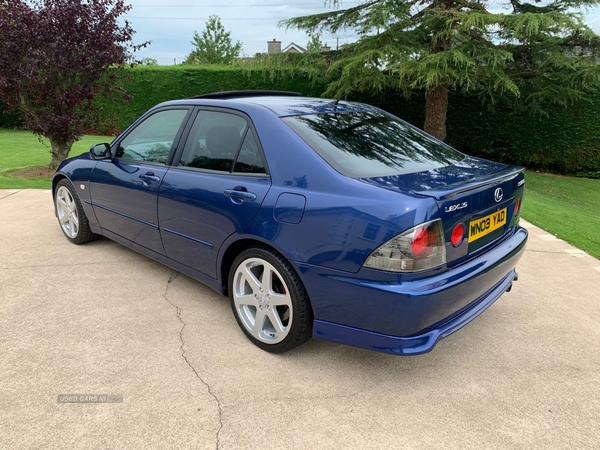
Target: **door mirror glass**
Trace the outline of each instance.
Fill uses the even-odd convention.
[[[110,159],[112,156],[110,146],[108,143],[103,143],[95,145],[90,148],[90,155],[93,160],[99,160]]]

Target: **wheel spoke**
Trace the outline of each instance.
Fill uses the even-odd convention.
[[[78,228],[79,225],[79,221],[78,216],[76,210],[75,210],[72,215],[72,217],[71,215],[72,221],[77,228]]]
[[[76,235],[76,231],[74,228],[72,218],[69,218],[68,223],[68,231],[67,229],[68,235],[72,238],[74,238]]]
[[[64,225],[63,226],[69,223],[69,218],[68,214],[64,214],[59,220],[60,220],[61,225]]]
[[[275,330],[278,335],[282,335],[286,333],[287,329],[287,328],[283,326],[281,319],[279,315],[275,309],[271,309],[267,314]]]
[[[270,304],[272,307],[281,306],[286,306],[290,307],[292,306],[291,297],[287,294],[281,294],[271,293],[270,296]]]
[[[262,286],[261,281],[257,279],[253,272],[251,270],[250,264],[246,264],[243,269],[242,279],[242,283],[247,282],[250,287],[255,294],[259,292]]]
[[[271,294],[272,292],[273,268],[269,265],[265,264],[263,273],[262,278],[262,286],[265,293]]]
[[[68,208],[67,203],[65,201],[64,197],[60,195],[58,195],[57,198],[58,203],[64,208]]]
[[[267,316],[264,310],[257,309],[253,327],[252,326],[251,333],[255,338],[260,339],[261,339],[261,332],[264,328],[265,320]]]

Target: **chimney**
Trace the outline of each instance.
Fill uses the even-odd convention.
[[[278,41],[274,38],[273,40],[268,42],[268,49],[267,54],[281,53],[281,41]]]
[[[326,43],[325,45],[321,47],[321,52],[327,52],[331,51],[331,49]]]

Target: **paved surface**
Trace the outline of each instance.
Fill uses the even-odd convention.
[[[528,248],[518,267],[520,281],[482,316],[462,330],[441,342],[431,354],[415,357],[396,357],[313,340],[292,353],[277,357],[261,351],[248,342],[233,319],[227,300],[195,281],[106,239],[75,247],[64,238],[53,215],[50,191],[0,191],[0,449],[47,448],[350,449],[467,449],[599,449],[600,442],[600,262],[531,225]],[[65,404],[57,401],[60,394],[123,394],[123,403]]]

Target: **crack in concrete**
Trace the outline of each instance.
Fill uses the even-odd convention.
[[[10,194],[6,195],[2,197],[0,197],[0,200],[2,200],[10,197],[19,193],[23,191],[23,189],[19,190]]]
[[[560,251],[554,251],[540,250],[526,249],[527,252],[545,253],[552,254],[558,254],[568,256],[572,256],[572,254],[566,253],[564,250]]]
[[[207,389],[207,392],[213,397],[217,404],[218,409],[219,427],[216,434],[216,449],[219,450],[220,446],[220,434],[223,427],[222,412],[222,405],[218,397],[213,393],[209,384],[201,376],[188,359],[185,350],[185,342],[183,336],[184,329],[187,325],[183,320],[181,316],[181,308],[170,300],[167,295],[169,290],[170,285],[181,273],[177,272],[171,276],[167,282],[167,285],[163,296],[168,303],[175,308],[177,317],[182,325],[179,336],[180,338],[181,344],[180,348],[182,357],[197,377],[204,385]]]

